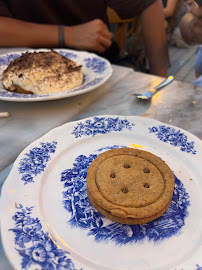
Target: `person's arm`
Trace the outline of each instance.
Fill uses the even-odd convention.
[[[150,67],[150,72],[156,75],[166,77],[167,73],[168,61],[168,55],[166,35],[165,30],[164,24],[163,7],[161,1],[162,0],[158,0],[144,11],[141,16],[141,23],[144,42],[146,48],[146,52]]]
[[[7,17],[0,17],[0,47],[47,47],[51,48],[58,47],[58,25],[46,25],[27,22]],[[98,52],[104,52],[111,44],[111,40],[112,36],[107,27],[101,20],[93,20],[93,21],[83,24],[76,26],[65,26],[65,43],[67,47],[84,50],[90,50]]]
[[[32,23],[27,22],[7,17],[0,17],[0,47],[58,47],[58,27],[53,25],[43,25]]]
[[[170,17],[174,14],[178,1],[179,0],[167,0],[167,4],[165,8],[163,9],[164,17],[166,18]]]
[[[201,44],[202,44],[202,7],[200,7],[194,3],[193,4],[190,9],[182,18],[180,22],[180,28],[182,36],[185,42],[190,45]]]

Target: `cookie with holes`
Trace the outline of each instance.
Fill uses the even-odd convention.
[[[128,148],[121,148],[107,151],[98,156],[91,164],[88,170],[87,177],[87,192],[92,205],[102,214],[114,221],[127,224],[141,224],[146,223],[162,215],[168,208],[171,202],[175,183],[173,173],[167,164],[158,157],[148,152],[136,149]]]

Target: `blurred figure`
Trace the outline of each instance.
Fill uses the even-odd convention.
[[[33,0],[0,0],[0,47],[48,47],[52,48],[61,47],[71,48],[81,50],[94,51],[103,55],[109,56],[113,54],[112,39],[112,35],[109,29],[107,14],[107,5],[111,7],[123,18],[131,18],[140,14],[143,35],[151,73],[163,76],[166,76],[167,68],[167,57],[165,32],[163,28],[163,17],[161,0],[128,0],[124,1],[112,0],[87,0],[83,1],[77,0],[67,0],[69,1],[59,0],[55,1],[51,0],[47,1]],[[112,48],[111,53],[108,51]]]
[[[186,43],[193,46],[193,45],[202,44],[202,7],[200,7],[194,2],[189,10],[183,17],[180,23],[180,31],[181,29],[182,36]],[[202,45],[199,45],[196,56],[195,67],[195,73],[198,78],[197,80],[192,83],[198,85],[202,86]]]
[[[187,3],[183,0],[162,0],[163,6],[164,7],[163,9],[165,20],[166,18],[169,22],[169,18],[170,18],[174,17],[175,23],[174,21],[175,26],[179,26],[178,25],[182,17],[188,10]]]
[[[162,0],[163,5],[164,9],[163,9],[165,20],[165,25],[167,34],[167,38],[168,42],[172,45],[175,45],[179,47],[184,47],[184,43],[182,40],[179,28],[179,24],[181,19],[185,14],[188,10],[187,4],[186,4],[184,0]]]
[[[195,74],[196,78],[200,77],[202,74],[202,45],[199,45],[197,51],[195,62]]]
[[[194,2],[194,0],[186,0],[185,3],[187,4],[188,10]]]
[[[163,7],[164,17],[167,18],[168,18],[174,15],[175,10],[178,2],[178,0],[162,0],[163,5],[164,9]]]
[[[202,7],[200,7],[194,2],[191,7],[188,11],[182,18],[180,24],[180,29],[184,40],[190,45],[202,44]]]

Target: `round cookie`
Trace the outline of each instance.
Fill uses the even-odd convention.
[[[166,212],[169,207],[172,200],[158,213],[152,216],[140,219],[129,218],[125,218],[117,217],[113,215],[108,211],[102,208],[94,202],[94,201],[88,193],[88,197],[92,204],[97,210],[100,213],[104,216],[111,220],[111,221],[124,224],[131,225],[144,224],[150,222],[155,219],[159,218],[161,216]]]
[[[121,148],[119,149],[109,150],[98,156],[91,164],[88,170],[87,177],[87,189],[89,197],[93,202],[96,205],[114,217],[126,219],[136,219],[138,220],[156,216],[159,213],[163,213],[167,210],[172,198],[174,187],[174,177],[172,172],[166,163],[156,156],[148,152],[130,148]]]

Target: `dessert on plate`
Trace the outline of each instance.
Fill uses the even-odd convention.
[[[91,164],[88,170],[87,177],[87,191],[89,199],[94,207],[102,214],[111,220],[117,222],[130,225],[147,223],[161,216],[168,208],[171,202],[173,194],[175,181],[172,171],[166,163],[158,157],[149,152],[130,148],[120,148],[107,151],[98,156]]]
[[[83,76],[82,67],[73,61],[65,57],[54,51],[42,51],[40,52],[27,52],[23,54],[18,58],[11,62],[8,66],[4,71],[2,75],[2,81],[5,88],[10,91],[15,91],[19,93],[42,95],[55,93],[70,90],[81,85],[83,81]]]

